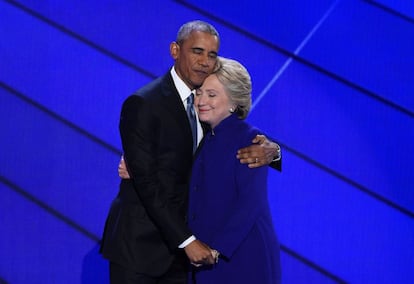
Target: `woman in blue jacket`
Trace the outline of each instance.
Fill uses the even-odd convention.
[[[218,255],[217,264],[194,267],[191,277],[198,284],[261,283],[280,283],[279,245],[274,230],[267,195],[267,177],[268,167],[251,168],[240,163],[234,155],[238,149],[250,145],[251,141],[260,131],[244,121],[250,109],[251,103],[251,80],[247,71],[239,62],[229,59],[219,58],[218,69],[208,77],[197,91],[195,99],[195,106],[200,120],[210,126],[210,130],[206,133],[202,146],[195,159],[193,166],[189,200],[188,222],[195,236],[210,246],[214,255]]]

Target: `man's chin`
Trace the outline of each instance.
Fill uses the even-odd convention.
[[[193,81],[192,84],[194,87],[196,89],[202,86],[202,85],[204,81],[204,80],[201,81],[199,80],[195,81]]]
[[[203,83],[204,81],[208,76],[208,74],[202,73],[196,73],[196,77],[193,81],[194,86],[200,87]]]

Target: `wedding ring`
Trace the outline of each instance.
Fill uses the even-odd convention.
[[[255,162],[258,163],[259,159],[257,158],[256,157]]]

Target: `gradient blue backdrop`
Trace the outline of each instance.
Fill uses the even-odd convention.
[[[283,284],[318,283],[414,283],[414,171],[412,167],[414,144],[414,4],[410,1],[305,0],[285,1],[206,0],[190,1],[118,1],[112,0],[90,1],[79,0],[65,1],[0,1],[0,283],[107,283],[107,264],[98,253],[98,244],[108,209],[118,187],[117,166],[121,152],[118,130],[118,117],[122,101],[139,87],[166,72],[172,63],[168,48],[181,24],[189,20],[202,19],[215,25],[222,37],[221,55],[240,60],[252,74],[254,106],[248,120],[282,143],[283,151],[283,173],[272,171],[269,178],[270,198],[275,225],[282,245]]]

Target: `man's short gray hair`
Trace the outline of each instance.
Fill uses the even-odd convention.
[[[220,43],[220,38],[218,33],[214,26],[206,22],[198,20],[194,20],[196,21],[192,21],[188,22],[181,26],[177,34],[176,41],[176,43],[180,45],[189,37],[192,32],[196,31],[208,33],[218,38],[218,42]]]

